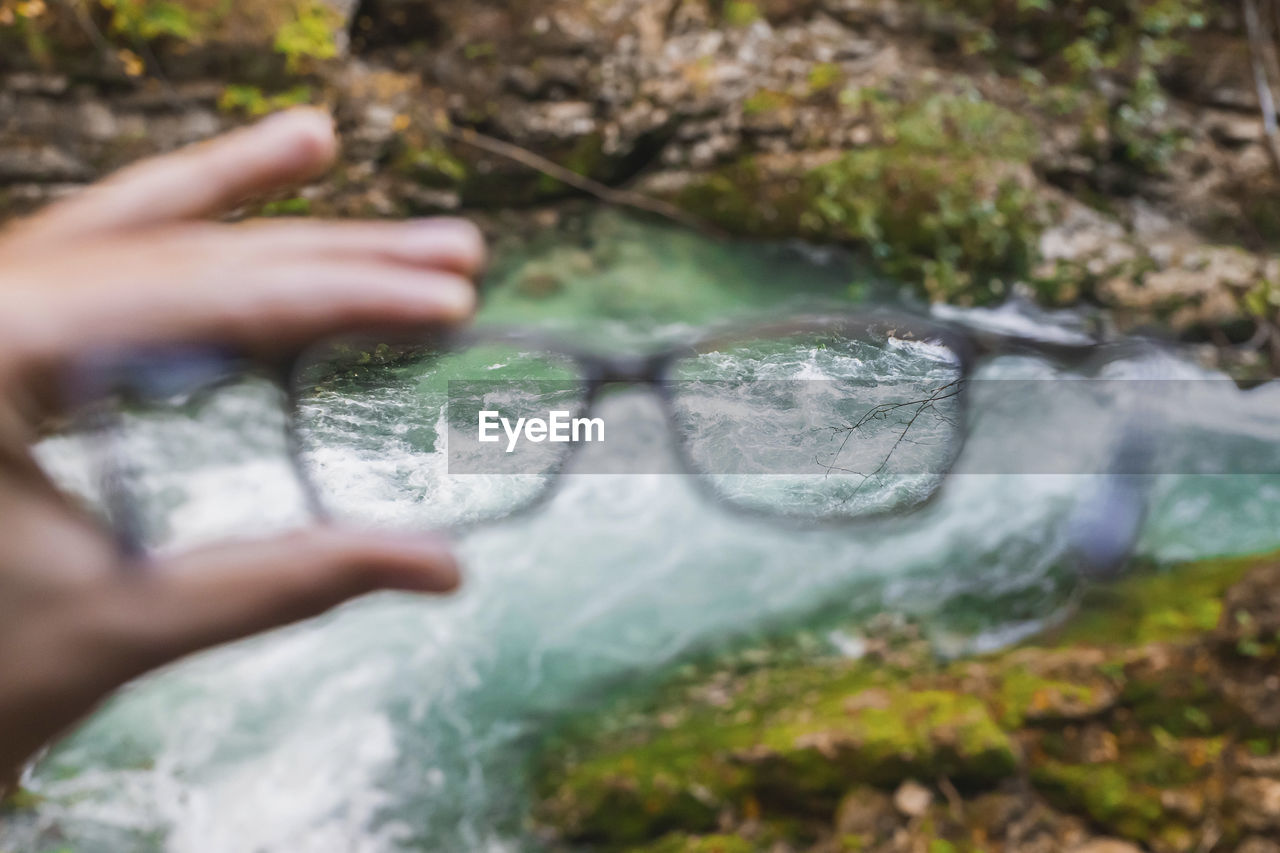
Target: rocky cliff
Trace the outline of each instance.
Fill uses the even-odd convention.
[[[1095,303],[1111,309],[1122,326],[1155,325],[1216,346],[1238,364],[1266,364],[1280,349],[1273,322],[1280,300],[1280,209],[1236,5],[1191,0],[1119,0],[1090,4],[1005,0],[525,0],[514,2],[258,0],[238,5],[199,0],[110,0],[99,3],[2,0],[0,15],[0,210],[25,210],[141,155],[202,138],[241,120],[296,103],[325,103],[334,109],[346,142],[344,162],[328,181],[267,205],[267,213],[389,216],[546,205],[590,191],[624,188],[639,198],[660,198],[723,232],[852,244],[924,298],[967,304],[994,302],[1019,289],[1049,304]]]

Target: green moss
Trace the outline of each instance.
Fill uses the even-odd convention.
[[[269,113],[305,104],[312,103],[312,88],[303,84],[278,93],[268,94],[257,86],[232,84],[227,86],[219,97],[218,104],[220,110],[231,113],[238,113],[251,117],[259,117]]]
[[[1212,559],[1164,570],[1153,568],[1138,571],[1115,583],[1091,588],[1087,593],[1077,615],[1068,626],[1053,635],[1056,645],[1137,645],[1186,639],[1215,628],[1221,616],[1222,598],[1228,588],[1262,560],[1272,558],[1239,557]]]
[[[948,778],[962,785],[983,786],[1006,778],[1016,770],[1017,760],[1012,742],[990,715],[985,705],[973,696],[942,690],[913,690],[885,688],[806,707],[803,720],[774,726],[763,733],[761,744],[768,754],[755,768],[755,786],[774,795],[837,796],[853,784],[893,785],[907,778]]]
[[[629,853],[753,853],[755,846],[741,837],[730,835],[691,836],[682,834],[675,834],[666,837],[654,844],[630,849]]]
[[[24,788],[19,788],[0,801],[0,814],[31,811],[39,807],[43,800],[41,796]]]
[[[808,76],[808,87],[810,94],[818,94],[827,91],[840,84],[844,78],[843,72],[838,64],[828,62],[815,64],[810,70]]]
[[[938,29],[940,45],[987,57],[1002,71],[1026,78],[1034,74],[1037,90],[1056,83],[1086,94],[1086,99],[1097,107],[1098,124],[1106,130],[1102,147],[1091,146],[1084,152],[1102,161],[1116,161],[1133,172],[1163,174],[1183,139],[1163,126],[1169,99],[1158,80],[1171,59],[1188,53],[1188,36],[1205,26],[1214,7],[1205,0],[1158,0],[1136,3],[1113,0],[1089,4],[1054,3],[1043,0],[926,0],[925,7],[932,13],[943,13],[949,24]],[[1122,85],[1117,96],[1107,99],[1096,96],[1095,81],[1103,76]]]
[[[875,115],[884,144],[851,152],[814,170],[779,174],[761,169],[756,160],[743,160],[682,191],[677,203],[731,231],[769,237],[800,234],[819,241],[851,243],[865,247],[887,273],[917,286],[929,299],[981,305],[1002,300],[1012,282],[1024,278],[1032,268],[1040,227],[1037,200],[1019,176],[1017,164],[1029,157],[1036,141],[1027,121],[993,104],[969,96],[937,95],[904,106],[863,97],[859,106]],[[774,96],[758,93],[743,107],[752,113],[776,108]]]
[[[478,42],[465,45],[463,49],[463,55],[469,61],[491,60],[497,56],[498,50],[497,45],[492,42]]]
[[[1131,667],[1119,699],[1140,725],[1182,735],[1209,734],[1223,731],[1241,722],[1241,715],[1210,683],[1204,675],[1187,666],[1176,665],[1153,672]]]
[[[580,175],[589,176],[597,172],[600,166],[605,160],[603,134],[587,134],[577,140],[573,149],[565,160],[564,165],[572,171]]]
[[[285,57],[288,70],[295,73],[305,70],[311,62],[335,58],[338,53],[337,36],[343,25],[342,15],[321,0],[298,0],[293,18],[285,23],[277,30],[274,40],[274,50]]]
[[[311,211],[311,201],[304,197],[294,197],[267,202],[263,204],[258,213],[262,216],[271,217],[300,217],[309,215]]]
[[[996,104],[983,100],[975,94],[950,94],[933,96],[900,108],[890,108],[887,113],[890,128],[900,146],[911,152],[940,155],[981,156],[997,160],[1020,162],[1030,159],[1035,153],[1038,142],[1036,131],[1027,119]]]
[[[743,103],[743,114],[749,117],[771,114],[785,109],[793,104],[793,99],[787,94],[771,90],[759,90],[748,97]]]
[[[1032,780],[1049,801],[1060,808],[1086,816],[1097,825],[1126,838],[1142,840],[1150,838],[1162,822],[1164,813],[1157,790],[1133,783],[1122,766],[1115,764],[1074,765],[1050,762],[1032,769]]]
[[[102,5],[111,11],[110,26],[112,32],[131,40],[150,41],[163,37],[173,38],[182,41],[196,41],[200,30],[200,20],[195,12],[178,3],[165,0],[102,0]]]
[[[1156,68],[1186,50],[1186,35],[1205,26],[1211,6],[1206,0],[1160,0],[1138,3],[1113,0],[1087,4],[1055,3],[1044,0],[926,0],[926,9],[955,16],[949,29],[955,34],[955,45],[973,53],[982,53],[1008,68],[1029,62],[1055,76],[1079,79],[1100,71],[1140,73],[1145,69]],[[1013,56],[1012,44],[1032,45],[1033,55]]]
[[[715,829],[719,811],[730,804],[732,795],[741,789],[742,772],[698,750],[697,742],[678,741],[601,757],[572,767],[543,804],[542,817],[558,827],[566,836],[579,841],[636,844],[674,831],[705,832]]]
[[[805,229],[866,245],[889,274],[919,285],[930,300],[985,305],[1005,298],[1008,284],[1028,274],[1037,232],[1033,194],[1014,177],[1002,177],[987,158],[931,154],[908,146],[853,152],[808,176],[812,207],[801,219]]]
[[[745,27],[754,23],[762,18],[762,14],[758,5],[750,0],[729,0],[724,4],[723,19],[726,24],[733,27]]]
[[[1073,764],[1050,760],[1032,768],[1031,779],[1052,804],[1086,817],[1107,830],[1134,840],[1148,841],[1169,832],[1176,834],[1185,829],[1166,815],[1161,802],[1161,792],[1173,790],[1185,791],[1194,795],[1221,755],[1225,743],[1224,739],[1178,739],[1156,728],[1143,744],[1125,746],[1118,760],[1099,764]]]
[[[1029,720],[1041,722],[1052,722],[1089,713],[1090,709],[1102,709],[1108,704],[1109,694],[1102,684],[1084,684],[1042,677],[1033,673],[1023,666],[1014,666],[1004,672],[997,696],[1003,725],[1012,728],[1020,727]]]
[[[469,174],[466,165],[447,149],[439,146],[415,147],[409,146],[404,148],[396,158],[394,168],[425,185],[441,187],[455,187],[465,182]]]
[[[1162,795],[1174,794],[1191,809],[1220,795],[1227,744],[1238,743],[1257,756],[1274,754],[1275,737],[1257,731],[1218,693],[1214,654],[1230,654],[1212,634],[1218,610],[1203,607],[1203,600],[1217,601],[1250,568],[1268,565],[1276,556],[1211,560],[1170,572],[1139,572],[1091,599],[1078,618],[1092,627],[1070,627],[1052,641],[1083,630],[1078,654],[1030,646],[974,661],[944,665],[922,658],[893,665],[846,661],[817,664],[794,658],[765,658],[748,667],[723,660],[715,670],[685,673],[654,695],[650,704],[565,730],[544,761],[541,818],[571,840],[612,848],[643,843],[688,844],[706,839],[726,818],[778,828],[770,838],[802,850],[816,826],[827,827],[839,798],[862,785],[891,789],[907,778],[952,781],[963,795],[995,787],[1025,767],[1033,787],[1055,807],[1086,819],[1099,830],[1159,849],[1181,849],[1192,828],[1162,807]],[[933,840],[968,852],[970,843],[942,822]],[[832,842],[834,849],[863,850],[877,840],[850,835]],[[1098,724],[1073,724],[1084,717],[1098,717]],[[770,849],[754,835],[754,849]]]

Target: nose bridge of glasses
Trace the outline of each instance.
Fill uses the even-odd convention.
[[[663,358],[648,356],[612,356],[598,359],[589,365],[590,378],[597,384],[650,384],[656,381],[661,374],[664,362]]]

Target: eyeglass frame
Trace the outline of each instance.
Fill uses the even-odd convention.
[[[265,379],[283,394],[285,451],[309,513],[322,524],[334,520],[306,460],[297,375],[319,347],[341,343],[428,346],[438,353],[455,352],[479,345],[507,344],[569,359],[581,370],[583,418],[591,414],[605,389],[614,385],[651,388],[660,403],[680,466],[704,498],[736,514],[807,529],[858,526],[913,514],[934,503],[943,491],[941,485],[912,507],[879,509],[853,518],[810,518],[740,505],[717,492],[679,437],[671,369],[680,361],[730,344],[813,332],[843,334],[857,341],[877,335],[942,344],[955,356],[959,372],[958,418],[967,422],[968,406],[967,382],[983,360],[1004,355],[1023,355],[1047,359],[1068,368],[1098,367],[1153,344],[1146,340],[1050,340],[893,311],[872,311],[801,316],[779,321],[737,325],[700,334],[687,341],[640,355],[608,356],[561,341],[545,331],[515,327],[372,329],[327,337],[267,358],[225,346],[137,347],[97,353],[75,362],[64,383],[69,408],[82,412],[81,424],[104,439],[97,466],[106,520],[123,559],[134,564],[147,561],[145,526],[126,482],[129,478],[115,446],[124,407],[166,400],[192,406],[235,382],[254,376]],[[542,509],[556,494],[566,468],[583,442],[571,442],[553,468],[545,473],[549,482],[536,497],[510,512],[448,526],[455,533],[520,517]],[[970,429],[963,427],[941,474],[947,476],[963,452]],[[151,381],[152,393],[139,393],[138,379]]]

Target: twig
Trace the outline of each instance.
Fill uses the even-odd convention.
[[[118,64],[119,60],[115,55],[115,47],[93,20],[92,14],[77,0],[62,0],[62,5],[70,10],[79,25],[93,43],[100,56]],[[161,86],[166,98],[172,107],[179,109],[187,106],[161,65],[158,57],[144,39],[140,39],[134,44],[143,55],[143,60]]]
[[[1259,17],[1261,25],[1263,52],[1263,58],[1270,81],[1280,81],[1280,62],[1275,49],[1276,23],[1276,11],[1275,0],[1263,0],[1263,4],[1259,9]]]
[[[846,432],[845,438],[829,465],[815,459],[818,465],[826,469],[828,478],[833,472],[841,472],[863,477],[862,481],[845,502],[859,494],[866,483],[886,469],[892,457],[903,444],[908,442],[907,436],[918,419],[927,411],[932,411],[938,402],[960,396],[964,390],[964,379],[959,379],[931,390],[928,398],[897,404],[882,404],[872,408],[855,423],[841,428],[832,428],[832,432]],[[860,429],[872,420],[885,420],[890,412],[912,406],[917,407],[906,422],[898,422],[903,428],[894,443],[877,468],[868,474],[841,467],[834,464],[847,445],[854,432]],[[944,415],[939,415],[944,422],[953,423]]]
[[[640,193],[611,187],[573,171],[525,148],[481,133],[469,128],[444,127],[442,132],[448,137],[486,152],[518,163],[595,197],[607,204],[635,209],[665,218],[683,226],[717,237],[724,237],[724,233],[697,217],[668,202]]]
[[[957,789],[948,777],[941,775],[938,779],[938,786],[948,803],[950,815],[955,822],[963,824],[965,820],[964,802]]]
[[[1261,113],[1266,141],[1266,150],[1276,174],[1280,177],[1280,141],[1276,138],[1279,130],[1275,102],[1267,72],[1265,59],[1268,48],[1262,29],[1255,0],[1243,0],[1243,9],[1250,50],[1251,65]]]

